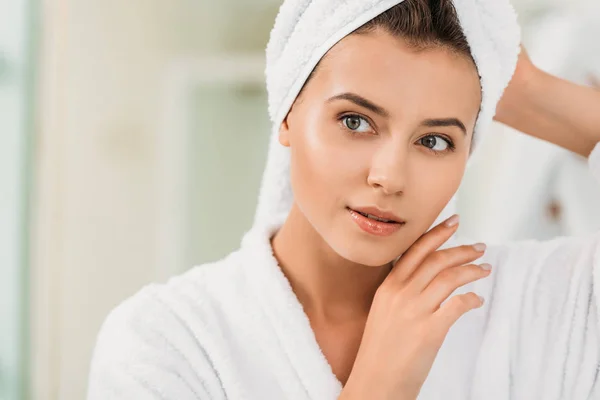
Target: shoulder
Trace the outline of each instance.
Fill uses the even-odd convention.
[[[561,237],[546,241],[530,240],[490,244],[485,254],[477,263],[488,263],[492,265],[492,273],[488,278],[480,280],[466,286],[464,290],[472,290],[486,298],[486,302],[490,308],[495,304],[512,305],[508,310],[513,310],[522,306],[523,296],[529,293],[536,293],[535,298],[541,301],[544,296],[551,297],[545,304],[550,305],[562,301],[572,293],[583,287],[592,288],[594,271],[600,269],[600,232],[593,235],[574,237]],[[477,242],[472,240],[466,241],[461,238],[455,244],[469,244]]]
[[[221,383],[214,367],[211,352],[215,336],[225,329],[222,316],[223,312],[220,305],[235,287],[243,297],[243,279],[238,272],[242,264],[240,256],[237,252],[218,262],[198,266],[184,274],[173,278],[164,284],[152,284],[145,287],[113,309],[106,318],[98,334],[91,364],[89,390],[90,398],[101,398],[106,393],[116,392],[143,394],[152,392],[171,393],[210,393],[218,398]],[[174,398],[197,398],[182,395]]]
[[[595,257],[600,257],[600,231],[591,235],[569,236],[559,237],[549,240],[535,240],[537,239],[491,243],[487,242],[488,248],[485,256],[479,261],[492,264],[493,265],[519,262],[536,263],[543,263],[553,258],[570,259],[574,258],[579,259],[583,256],[587,256],[590,260]],[[448,247],[472,244],[478,242],[472,238],[458,237],[452,240]]]
[[[242,254],[238,251],[217,262],[197,266],[182,275],[172,278],[164,284],[149,284],[114,308],[105,319],[98,334],[94,358],[128,363],[127,357],[144,357],[152,353],[168,352],[172,355],[185,350],[185,346],[191,343],[202,346],[206,335],[219,331],[219,325],[214,321],[222,321],[221,314],[226,313],[223,309],[223,304],[231,301],[227,298],[233,296],[242,297],[251,295],[242,275]]]
[[[529,240],[490,246],[482,261],[493,265],[492,274],[489,278],[476,282],[473,286],[483,294],[489,302],[489,307],[495,310],[496,315],[504,315],[507,319],[520,316],[529,307],[537,311],[532,314],[539,317],[540,313],[555,314],[567,304],[586,303],[594,291],[594,274],[600,267],[600,234],[582,237],[562,237],[547,241]],[[499,311],[504,310],[507,314]]]
[[[193,340],[201,344],[232,329],[244,315],[255,314],[261,310],[257,299],[257,291],[264,291],[264,280],[270,277],[265,273],[260,276],[259,271],[270,271],[266,265],[273,261],[269,240],[270,231],[257,228],[247,233],[238,249],[219,261],[197,266],[184,274],[171,278],[168,282],[161,284],[150,284],[112,310],[104,322],[99,334],[99,345],[110,342],[107,338],[124,335],[136,340],[150,340],[150,335],[155,334],[153,339],[157,344],[162,341],[155,336],[163,336],[163,340]]]
[[[99,342],[107,342],[106,338],[129,336],[149,340],[148,335],[152,332],[163,332],[164,340],[176,333],[176,328],[191,328],[198,329],[202,325],[210,323],[210,315],[218,305],[226,301],[227,296],[243,296],[249,289],[245,283],[245,278],[242,273],[243,255],[238,251],[217,262],[200,265],[181,275],[172,278],[166,283],[148,285],[113,309],[106,318],[99,333]]]
[[[498,263],[514,263],[541,264],[545,265],[555,263],[554,261],[565,262],[580,262],[586,259],[591,262],[599,256],[600,248],[600,233],[596,233],[592,235],[567,237],[560,237],[550,240],[543,241],[537,240],[531,240],[510,242],[502,244],[490,245],[487,257]]]

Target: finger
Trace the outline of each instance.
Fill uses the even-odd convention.
[[[423,263],[417,268],[409,279],[411,287],[420,293],[443,271],[446,269],[463,265],[474,261],[480,258],[484,255],[486,248],[486,244],[481,243],[473,245],[467,245],[443,250],[435,252],[429,255]]]
[[[459,288],[472,282],[486,278],[491,275],[491,266],[487,264],[478,265],[472,264],[450,268],[443,271],[438,275],[422,293],[419,301],[426,309],[434,311],[439,309],[441,304],[445,301]]]
[[[448,330],[458,321],[458,319],[468,312],[482,307],[484,303],[484,299],[472,292],[469,293],[455,296],[450,299],[434,313],[433,318],[441,325],[443,329]]]
[[[423,235],[414,243],[398,261],[389,274],[388,279],[394,280],[400,282],[404,282],[407,278],[411,276],[416,269],[425,259],[429,254],[435,251],[451,238],[457,229],[459,222],[459,218],[457,214],[450,218]]]

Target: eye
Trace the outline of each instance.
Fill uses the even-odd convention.
[[[341,120],[344,125],[344,127],[354,132],[362,133],[366,133],[372,131],[372,127],[366,119],[360,116],[356,115],[349,115],[341,117]]]
[[[419,143],[428,149],[436,153],[443,153],[454,150],[454,145],[452,141],[441,136],[437,135],[429,135],[419,140]]]

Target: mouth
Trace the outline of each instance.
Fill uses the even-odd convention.
[[[350,211],[355,212],[369,219],[380,222],[384,223],[393,224],[399,224],[404,225],[406,222],[392,213],[382,211],[378,209],[370,207],[368,208],[358,208],[354,209],[347,207]]]
[[[403,227],[406,223],[406,222],[395,216],[373,209],[354,209],[347,207],[352,220],[356,223],[357,226],[365,232],[377,236],[389,236],[395,233]]]

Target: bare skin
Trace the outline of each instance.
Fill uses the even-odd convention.
[[[375,293],[390,272],[391,261],[406,251],[432,224],[459,187],[468,158],[471,139],[481,100],[479,81],[473,61],[442,48],[417,52],[386,33],[347,37],[332,49],[282,125],[280,142],[292,150],[292,182],[296,201],[286,222],[273,240],[274,252],[309,318],[318,341],[339,380],[345,384],[350,374]],[[387,238],[376,238],[360,230],[349,217],[345,206],[359,207],[371,205],[394,212],[408,221],[401,231]],[[382,116],[347,100],[329,101],[331,97],[348,92],[356,93],[386,110],[388,116]],[[335,118],[342,113],[360,114],[370,120],[362,122],[361,133],[352,133]],[[456,150],[448,151],[448,144],[439,136],[436,148],[447,150],[435,152],[419,143],[420,139],[435,134],[452,140]],[[466,130],[453,126],[424,126],[425,119],[458,119]]]
[[[594,75],[590,75],[588,79],[589,82],[592,87],[598,90],[599,88],[600,90],[600,79]]]
[[[476,246],[463,246],[441,250],[437,249],[456,232],[458,221],[454,220],[454,225],[448,225],[454,217],[421,237],[395,264],[389,275],[377,291],[365,328],[359,351],[348,381],[340,397],[344,400],[353,399],[386,399],[403,400],[416,399],[449,330],[462,315],[481,306],[482,302],[475,293],[458,294],[442,304],[456,289],[468,283],[488,277],[492,266],[472,264],[483,255],[485,248]]]
[[[292,182],[296,201],[287,220],[272,241],[275,254],[310,320],[317,340],[337,377],[345,387],[341,398],[386,398],[415,399],[448,329],[463,314],[481,305],[475,294],[454,297],[448,308],[440,309],[439,304],[460,286],[487,276],[481,268],[471,263],[483,255],[472,248],[456,248],[452,254],[436,251],[450,231],[440,228],[422,236],[458,188],[464,172],[480,100],[479,81],[471,61],[438,47],[417,53],[401,41],[381,32],[346,38],[330,51],[316,75],[293,106],[280,131],[280,144],[290,147],[292,158]],[[600,92],[566,82],[537,70],[523,51],[515,76],[498,107],[496,120],[587,157],[600,138]],[[373,238],[358,229],[348,217],[346,208],[373,205],[402,217],[407,223],[397,233],[385,238]],[[332,96],[349,92],[356,93],[386,110],[386,117],[347,100],[329,101]],[[420,141],[428,135],[441,135],[454,143],[455,151],[436,154]],[[466,134],[454,126],[425,127],[424,120],[455,118],[465,126]],[[336,119],[341,114],[357,114],[361,119],[359,133],[349,134],[348,124]],[[373,379],[378,379],[380,392],[373,393]],[[439,138],[437,148],[444,148],[443,139]],[[404,255],[397,264],[391,264],[399,255]],[[421,276],[416,285],[413,276]]]
[[[584,157],[588,157],[596,144],[600,141],[600,93],[593,85],[589,87],[575,84],[551,75],[535,67],[531,62],[526,52],[522,51],[515,75],[498,106],[495,119],[518,130],[562,147]]]

